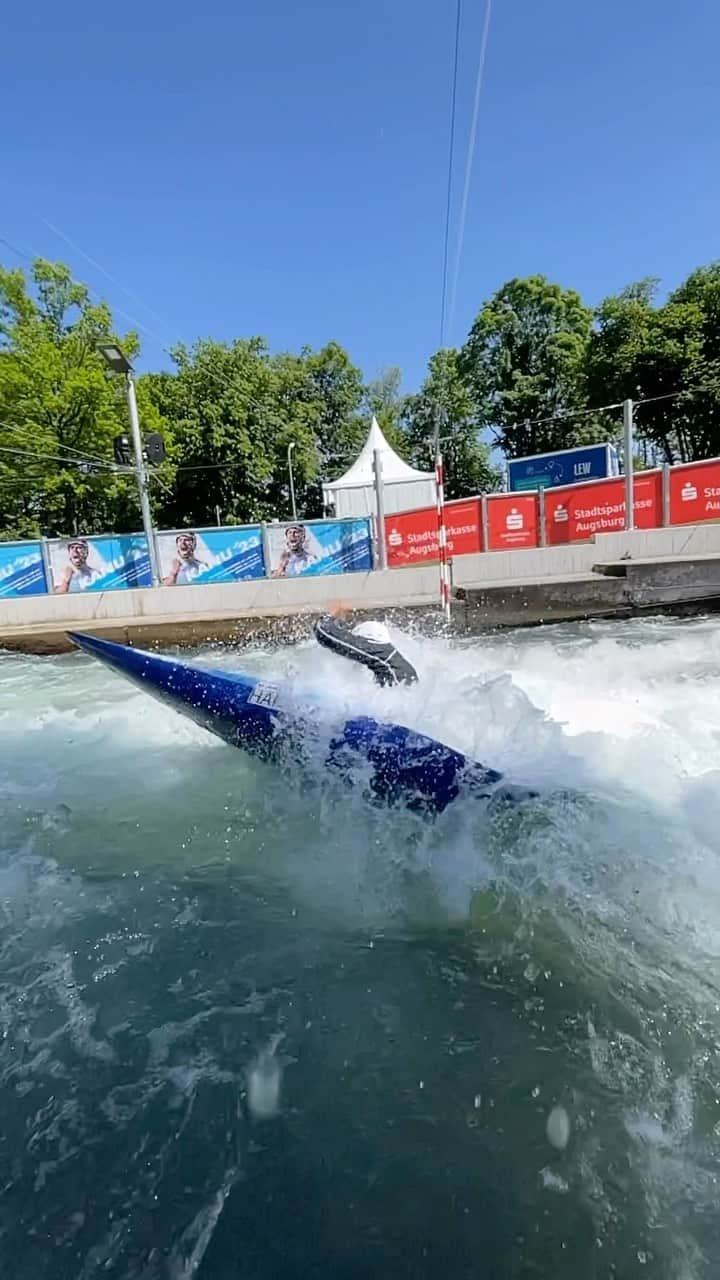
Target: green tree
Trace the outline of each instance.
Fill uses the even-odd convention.
[[[540,275],[510,280],[481,308],[460,355],[460,370],[472,397],[476,426],[493,430],[505,454],[514,457],[565,447],[597,437],[598,424],[575,413],[586,408],[586,361],[591,332],[592,314],[575,291],[564,289]]]
[[[498,487],[500,476],[491,463],[489,446],[480,439],[471,394],[460,375],[458,351],[445,348],[430,359],[428,375],[419,392],[406,398],[403,415],[406,450],[416,468],[427,470],[433,466],[435,433],[439,422],[446,480],[446,497],[456,498],[493,490]]]
[[[602,301],[596,313],[596,325],[589,352],[588,375],[590,394],[597,405],[630,398],[638,402],[636,425],[638,436],[660,451],[666,461],[691,460],[719,450],[717,403],[713,416],[709,397],[701,410],[701,400],[707,393],[698,390],[707,381],[713,363],[705,358],[705,317],[701,303],[680,289],[661,306],[654,305],[659,282],[647,278]]]
[[[134,529],[140,524],[134,481],[111,471],[113,437],[127,428],[127,411],[122,388],[108,374],[97,350],[100,339],[111,336],[132,358],[139,346],[135,334],[115,336],[108,306],[91,304],[87,288],[73,279],[68,266],[39,259],[32,266],[30,286],[22,271],[0,268],[0,497],[2,501],[2,537]]]
[[[401,453],[404,446],[402,423],[405,399],[401,391],[402,375],[400,368],[394,366],[383,370],[379,376],[366,385],[364,397],[368,418],[375,417],[389,444]]]
[[[267,513],[267,505],[276,457],[275,452],[279,423],[271,361],[264,342],[258,338],[225,344],[208,339],[199,341],[190,349],[180,344],[173,352],[176,375],[159,379],[154,375],[141,381],[144,392],[164,418],[172,419],[175,475],[171,493],[162,497],[160,513],[163,523],[177,526],[210,524],[215,522],[215,507],[219,507],[226,523],[238,523],[263,518]]]
[[[670,306],[691,305],[698,307],[702,316],[701,325],[702,355],[694,369],[690,387],[681,398],[679,406],[683,418],[679,432],[679,440],[683,443],[691,439],[694,457],[720,456],[720,260],[693,271],[682,285],[670,295]]]
[[[318,352],[305,347],[298,356],[288,352],[272,356],[261,337],[226,344],[207,339],[199,341],[193,348],[178,347],[173,354],[177,371],[172,375],[148,375],[141,383],[159,415],[172,422],[172,462],[176,472],[172,492],[161,499],[160,518],[167,525],[214,523],[217,506],[225,523],[245,522],[291,514],[287,449],[293,444],[292,462],[298,508],[307,517],[321,514],[320,474],[337,475],[353,455],[365,429],[358,412],[362,397],[361,376],[341,347],[332,342]]]
[[[698,306],[702,314],[703,359],[709,364],[720,360],[720,260],[694,270],[683,283],[670,296],[670,304],[694,304]]]
[[[321,480],[337,479],[356,456],[366,437],[368,424],[362,412],[364,389],[360,371],[351,361],[347,352],[335,341],[317,350],[304,346],[298,356],[288,355],[275,357],[275,366],[281,375],[285,413],[291,411],[302,428],[289,436],[297,443],[293,454],[298,505],[307,517],[322,514]],[[311,432],[313,445],[308,442]]]
[[[317,431],[319,470],[323,479],[336,479],[352,461],[364,442],[369,427],[361,413],[364,389],[361,372],[351,361],[347,352],[338,343],[330,342],[317,351],[304,347],[301,353],[307,379],[306,396],[320,414]]]

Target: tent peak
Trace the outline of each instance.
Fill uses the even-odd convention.
[[[327,488],[345,487],[372,484],[374,479],[373,471],[374,455],[376,451],[381,453],[383,479],[385,483],[402,480],[434,478],[432,472],[422,472],[412,467],[399,456],[388,442],[374,414],[366,440],[357,458],[350,468],[338,479],[329,484]]]

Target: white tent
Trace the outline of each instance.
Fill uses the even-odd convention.
[[[435,472],[424,472],[414,469],[402,460],[388,444],[375,417],[373,417],[368,437],[356,461],[338,480],[323,485],[323,497],[326,511],[332,511],[337,518],[366,517],[375,513],[376,506],[373,462],[375,451],[379,451],[381,460],[385,511],[388,515],[434,505],[436,501]]]

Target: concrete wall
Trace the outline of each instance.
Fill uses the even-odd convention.
[[[712,554],[720,555],[720,524],[710,523],[702,525],[683,526],[654,530],[611,533],[596,535],[593,541],[539,549],[484,553],[459,557],[452,562],[452,581],[454,586],[469,586],[495,582],[532,582],[551,577],[563,578],[592,573],[594,566],[629,556],[633,559]]]
[[[148,623],[194,618],[198,620],[260,616],[265,617],[299,613],[320,613],[338,600],[359,611],[397,606],[433,604],[439,599],[439,576],[435,565],[404,570],[286,579],[262,579],[248,582],[49,596],[0,600],[0,640],[16,631],[33,628],[78,629],[131,622]]]
[[[273,633],[291,631],[305,615],[317,615],[340,601],[356,614],[431,606],[439,621],[439,569],[437,564],[379,572],[220,584],[0,600],[0,647],[33,649],[38,652],[56,652],[67,646],[66,631],[88,630],[131,642],[185,643],[264,634],[272,623]],[[684,584],[689,572],[680,560],[720,554],[720,523],[649,531],[598,535],[594,541],[565,547],[459,556],[453,563],[453,586],[480,589],[489,594],[482,604],[484,622],[504,621],[506,626],[529,620],[534,611],[545,617],[579,615],[628,601],[628,584],[612,587],[593,577],[593,567],[632,558],[636,563],[649,558],[677,558],[675,581]],[[561,591],[554,609],[547,588],[575,579],[575,592]],[[662,589],[672,600],[682,593],[663,581]],[[694,568],[699,593],[709,575]],[[530,597],[522,584],[540,594]]]

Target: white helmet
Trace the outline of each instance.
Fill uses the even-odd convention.
[[[381,622],[373,621],[366,621],[353,628],[352,634],[378,644],[383,645],[391,644],[391,640],[389,632],[385,624]]]

